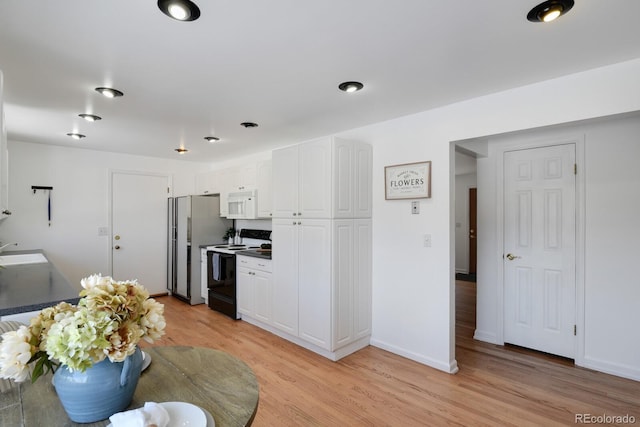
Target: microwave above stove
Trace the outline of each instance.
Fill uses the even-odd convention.
[[[248,191],[234,192],[229,193],[227,198],[228,210],[227,218],[232,219],[257,219],[257,190],[246,190]]]

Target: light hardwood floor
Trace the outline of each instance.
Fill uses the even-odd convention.
[[[333,362],[242,321],[234,321],[202,305],[190,306],[171,297],[158,298],[165,306],[168,334],[155,345],[194,345],[222,349],[245,361],[255,371],[260,387],[260,401],[254,427],[287,426],[432,426],[449,425],[472,426],[538,426],[575,425],[576,414],[633,416],[640,425],[640,383],[576,367],[571,361],[513,347],[501,347],[472,340],[475,320],[475,283],[458,281],[457,286],[456,357],[460,370],[456,375],[451,375],[371,346],[337,362]]]

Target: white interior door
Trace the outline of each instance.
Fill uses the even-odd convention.
[[[169,182],[168,176],[116,171],[111,174],[112,191],[111,196],[112,218],[111,236],[112,276],[116,280],[137,279],[153,295],[167,292],[167,224],[168,208],[167,201]]]
[[[575,267],[576,261],[575,200],[575,144],[561,145],[506,152],[504,158],[505,219],[504,224],[504,271],[505,301],[504,338],[506,342],[570,358],[575,358],[575,320],[576,286]]]

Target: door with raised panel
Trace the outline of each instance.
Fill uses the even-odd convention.
[[[298,225],[298,251],[299,337],[323,348],[330,349],[331,345],[331,258],[331,230],[332,220],[303,218]]]
[[[298,157],[299,161],[298,172],[298,216],[302,216],[302,218],[332,218],[331,195],[332,171],[332,146],[330,137],[321,140],[300,144]]]
[[[297,336],[298,331],[298,223],[292,219],[273,219],[272,224],[272,239],[273,253],[272,258],[273,280],[272,306],[273,310],[272,323],[274,327],[291,334]]]
[[[254,317],[259,320],[270,325],[272,318],[272,292],[273,294],[272,285],[272,273],[256,270],[253,277],[254,287]]]
[[[272,181],[273,195],[272,200],[273,204],[272,209],[274,218],[293,218],[293,214],[298,212],[298,146],[292,146],[282,149],[274,150],[272,154]]]
[[[237,307],[238,313],[250,316],[253,316],[254,312],[254,284],[252,271],[247,268],[239,266],[241,257],[236,257],[238,266],[236,276]]]
[[[576,293],[575,272],[576,260],[575,209],[575,144],[553,146],[505,152],[504,157],[504,216],[504,341],[510,343],[566,357],[573,358],[575,354],[575,338],[574,334]]]

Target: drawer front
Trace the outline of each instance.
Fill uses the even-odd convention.
[[[272,261],[268,259],[259,258],[255,257],[238,255],[236,258],[238,268],[242,267],[247,268],[254,270],[258,270],[268,272],[272,272]]]

